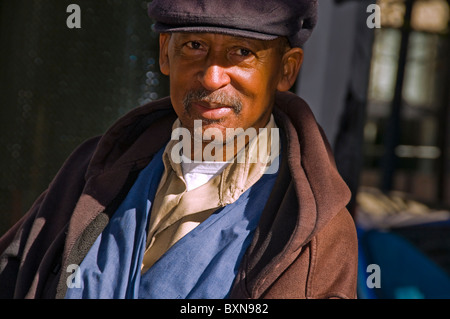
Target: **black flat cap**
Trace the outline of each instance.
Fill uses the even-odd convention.
[[[226,34],[264,40],[270,40],[280,37],[287,37],[292,47],[302,47],[310,35],[317,22],[318,0],[153,0],[149,5],[148,15],[156,21],[154,28],[158,32],[202,32]]]

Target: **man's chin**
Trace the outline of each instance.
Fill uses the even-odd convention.
[[[229,137],[227,135],[227,128],[224,127],[215,123],[210,123],[208,124],[202,124],[202,126],[195,125],[192,131],[193,137],[195,141],[200,141],[203,143],[205,143],[217,145],[221,145],[225,144],[228,140],[233,139],[233,136]]]

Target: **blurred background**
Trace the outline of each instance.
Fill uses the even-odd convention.
[[[305,48],[304,66],[293,90],[309,103],[333,146],[338,168],[352,191],[353,197],[348,207],[356,222],[360,243],[360,254],[358,292],[360,298],[450,298],[450,71],[449,0],[320,0],[319,24]],[[147,1],[125,0],[0,0],[0,236],[17,221],[46,187],[73,149],[87,138],[101,134],[122,115],[140,105],[168,95],[168,79],[160,74],[158,63],[158,38],[146,13]],[[81,7],[81,29],[69,29],[65,23],[69,15],[65,10],[73,2]],[[370,28],[374,12],[367,9],[372,3],[380,7],[380,28]],[[370,271],[370,264],[378,264],[380,272]]]

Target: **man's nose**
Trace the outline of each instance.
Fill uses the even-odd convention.
[[[211,63],[206,65],[203,71],[199,76],[199,79],[204,88],[210,91],[214,91],[224,87],[230,83],[230,78],[225,67],[220,65],[216,63]]]

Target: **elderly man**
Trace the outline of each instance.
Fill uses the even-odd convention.
[[[327,141],[305,102],[289,91],[297,77],[303,58],[302,47],[316,23],[317,0],[224,1],[220,0],[154,0],[149,7],[149,15],[156,21],[155,30],[160,33],[160,65],[162,73],[170,77],[170,97],[137,108],[119,120],[103,136],[86,141],[70,156],[49,187],[37,200],[30,210],[0,241],[0,296],[10,298],[339,298],[354,298],[356,294],[357,260],[357,243],[354,222],[345,207],[350,197],[348,189],[337,172]]]

